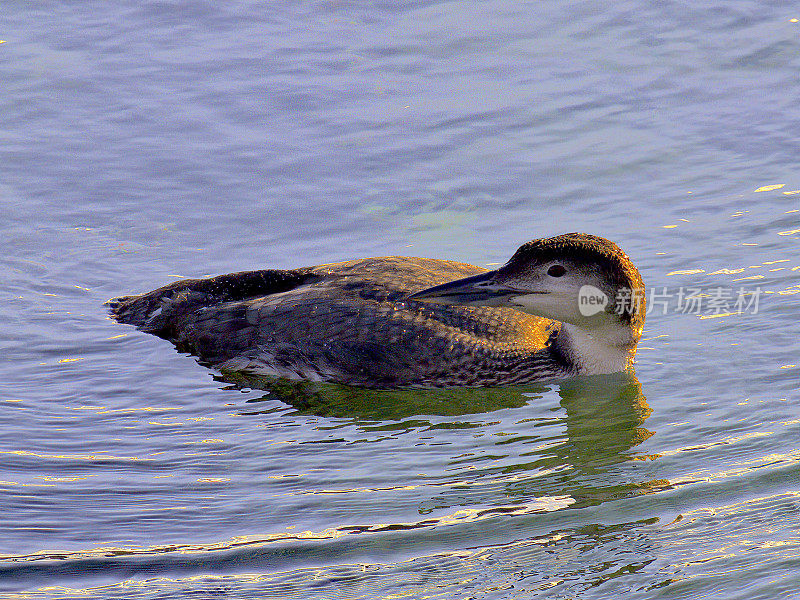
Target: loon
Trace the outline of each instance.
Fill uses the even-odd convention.
[[[195,354],[201,363],[224,371],[238,371],[281,378],[330,382],[369,388],[422,388],[503,386],[630,370],[645,318],[644,284],[638,271],[621,248],[607,239],[583,233],[570,233],[524,243],[504,266],[495,270],[439,259],[396,257],[369,258],[295,269],[246,271],[201,279],[185,279],[144,294],[115,298],[107,302],[112,318],[173,342],[179,350]]]

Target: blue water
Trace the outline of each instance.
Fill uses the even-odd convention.
[[[769,599],[797,597],[800,586],[800,411],[799,405],[800,181],[800,9],[783,2],[501,2],[306,3],[174,2],[5,3],[0,24],[0,203],[2,207],[0,321],[0,588],[7,597],[32,598],[674,598]],[[606,377],[502,390],[371,392],[331,387],[258,391],[256,381],[222,379],[164,342],[107,320],[102,303],[111,296],[149,290],[184,276],[195,277],[254,268],[289,268],[364,256],[409,255],[447,258],[485,266],[504,262],[524,240],[581,230],[610,238],[627,251],[661,301],[651,304],[634,378]],[[693,288],[704,298],[696,311],[678,303]]]

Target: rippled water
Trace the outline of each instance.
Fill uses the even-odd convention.
[[[359,4],[154,2],[6,4],[0,44],[0,201],[3,207],[0,403],[0,587],[7,598],[295,598],[793,598],[800,587],[800,447],[798,308],[800,288],[800,141],[800,11],[789,2],[650,3],[520,2]],[[251,268],[303,266],[361,256],[399,254],[449,258],[486,266],[503,261],[525,240],[576,230],[603,235],[619,243],[639,267],[653,297],[634,378],[616,375],[512,389],[378,392],[323,385],[271,386],[244,377],[224,380],[160,340],[107,321],[102,303],[110,296],[152,289],[180,276],[200,276]]]

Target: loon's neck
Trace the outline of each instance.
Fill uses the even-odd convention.
[[[589,330],[563,322],[554,342],[558,351],[575,369],[577,375],[591,375],[617,372],[629,369],[632,365],[640,335],[631,328],[615,323],[607,327]]]

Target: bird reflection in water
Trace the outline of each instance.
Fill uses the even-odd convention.
[[[503,502],[535,496],[571,496],[574,500],[573,507],[595,504],[616,498],[653,492],[670,486],[667,480],[632,482],[629,474],[622,473],[615,466],[632,460],[657,459],[657,455],[638,453],[633,449],[654,434],[643,426],[651,412],[640,383],[632,372],[574,378],[556,384],[513,387],[416,390],[373,390],[332,384],[274,379],[230,372],[218,378],[231,384],[234,389],[249,388],[269,391],[266,396],[252,401],[242,414],[256,415],[275,412],[275,400],[291,405],[298,413],[340,420],[334,427],[356,426],[361,431],[386,431],[401,432],[415,430],[470,429],[475,436],[492,435],[488,429],[498,421],[487,422],[481,415],[506,409],[518,411],[520,416],[506,427],[514,430],[476,448],[474,459],[453,458],[451,464],[463,469],[471,481],[483,477],[508,477],[503,489]],[[457,504],[496,503],[492,498],[474,498],[474,494],[483,495],[489,491],[478,486],[472,492],[461,488]],[[482,451],[497,455],[498,448],[503,449],[502,466],[492,466],[479,458]],[[440,508],[453,505],[453,499],[435,498],[425,503],[426,507]],[[257,404],[270,401],[270,408],[258,411]],[[554,391],[559,400],[559,407],[551,406]]]

